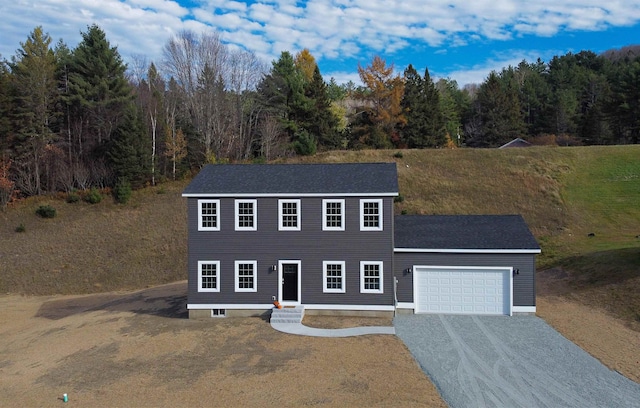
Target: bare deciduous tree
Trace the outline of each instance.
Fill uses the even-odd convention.
[[[219,156],[226,127],[228,123],[228,118],[224,109],[225,101],[224,94],[228,52],[226,46],[221,42],[219,34],[215,32],[205,32],[198,36],[191,31],[184,30],[169,40],[164,49],[164,70],[170,76],[174,77],[185,93],[185,102],[188,107],[191,118],[198,132],[202,149],[202,162],[210,161],[213,157]]]
[[[286,137],[280,121],[276,117],[269,115],[262,120],[260,128],[260,142],[261,156],[267,160],[271,160],[282,153],[281,145]]]

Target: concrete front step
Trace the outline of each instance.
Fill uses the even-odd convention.
[[[275,323],[280,323],[280,324],[284,323],[299,324],[301,323],[301,319],[297,318],[273,318],[273,317],[270,319],[270,323],[274,324]]]
[[[304,307],[298,306],[294,308],[283,308],[281,309],[273,308],[270,320],[271,323],[301,323],[304,316]]]

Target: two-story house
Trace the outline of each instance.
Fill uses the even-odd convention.
[[[398,193],[396,163],[351,163],[336,164],[207,165],[182,192],[188,200],[188,306],[190,318],[202,317],[261,314],[271,309],[275,300],[286,306],[303,305],[308,313],[333,313],[390,314],[400,309],[422,312],[460,312],[510,314],[515,311],[535,311],[535,293],[533,288],[534,254],[541,252],[520,216],[458,217],[430,221],[430,216],[394,217],[393,202]],[[491,234],[495,226],[509,230]],[[399,221],[404,231],[395,232]],[[470,234],[472,238],[465,241],[461,238]],[[434,242],[433,231],[440,235]]]

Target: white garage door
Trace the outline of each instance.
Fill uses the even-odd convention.
[[[511,300],[512,292],[510,268],[501,268],[433,267],[415,266],[414,271],[414,300],[416,313],[475,314],[511,315]]]

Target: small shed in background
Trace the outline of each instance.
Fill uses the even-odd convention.
[[[499,147],[499,149],[506,148],[515,148],[530,147],[532,144],[521,138],[517,138]]]

